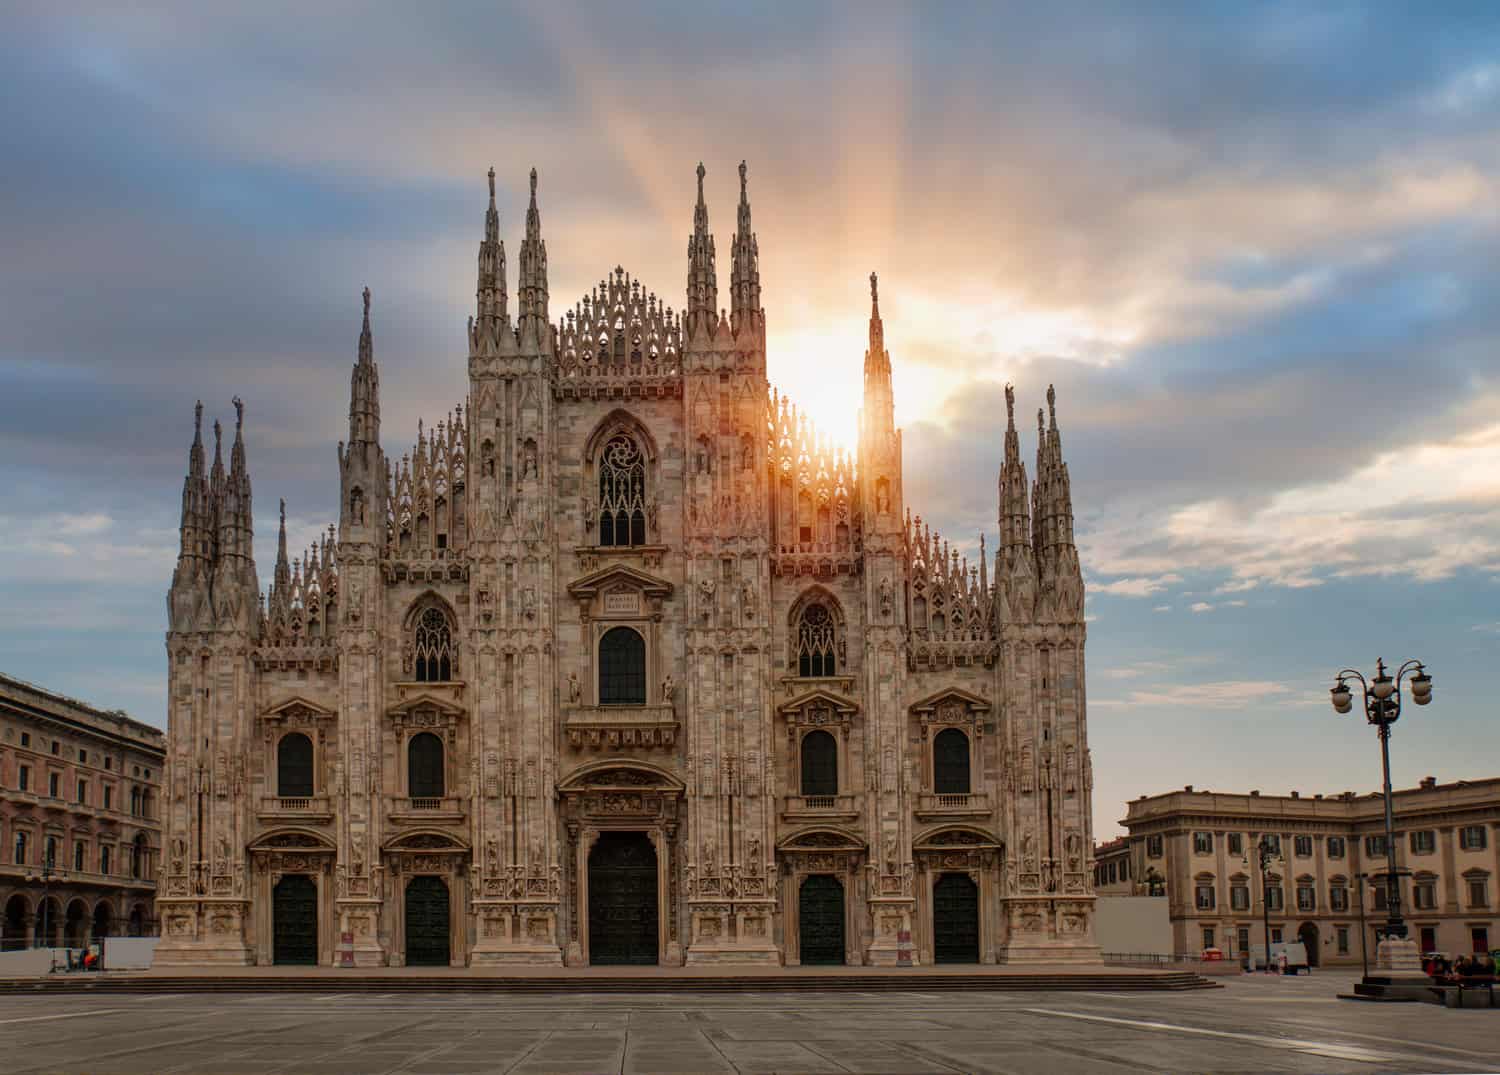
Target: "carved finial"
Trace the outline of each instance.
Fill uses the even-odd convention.
[[[1046,396],[1049,410],[1051,423],[1055,427],[1056,423],[1055,416],[1055,402],[1056,396],[1054,386],[1049,384]]]
[[[284,532],[286,518],[286,503],[284,498],[280,498],[280,524]]]
[[[236,425],[237,433],[242,429],[244,410],[244,404],[240,397],[236,396],[232,399],[232,403],[236,411]]]
[[[1013,384],[1007,383],[1004,390],[1006,402],[1009,428],[1014,428],[1014,408],[1015,400]]]
[[[488,181],[489,195],[491,206],[494,206],[495,194],[495,180],[496,172],[492,165],[488,171]]]
[[[1044,412],[1042,408],[1039,408],[1037,413],[1038,419],[1038,427],[1039,433],[1043,432],[1045,427],[1044,420]]]
[[[696,173],[698,181],[698,192],[700,200],[703,198],[703,184],[706,174],[706,170],[701,160],[697,167]]]
[[[371,292],[368,286],[362,289],[363,312],[364,318],[367,324],[369,318],[371,303]]]
[[[745,160],[742,160],[738,168],[740,178],[741,196],[743,201],[747,196],[747,165]]]
[[[215,439],[215,452],[216,462],[220,457],[220,453],[222,438],[222,427],[220,422],[216,419],[213,426]]]
[[[537,183],[538,173],[534,166],[530,172],[530,193],[533,200],[535,199],[537,188]]]
[[[196,404],[195,409],[195,439],[201,438],[201,433],[203,410],[203,405],[200,399]]]

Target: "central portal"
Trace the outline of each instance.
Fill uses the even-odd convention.
[[[658,927],[658,862],[652,842],[644,832],[603,832],[589,853],[588,886],[589,960],[591,964],[657,964],[659,960]]]

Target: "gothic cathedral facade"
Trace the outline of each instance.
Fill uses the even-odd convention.
[[[835,453],[768,383],[758,255],[742,165],[728,309],[721,309],[700,164],[684,311],[676,313],[618,267],[554,323],[533,171],[512,311],[492,173],[469,341],[467,399],[398,460],[383,451],[368,289],[339,468],[338,523],[302,558],[288,559],[284,513],[274,577],[262,595],[252,553],[251,496],[239,399],[227,471],[217,422],[213,463],[205,464],[201,403],[183,492],[180,554],[168,597],[169,734],[158,965],[811,964],[1094,962],[1090,759],[1086,740],[1083,587],[1052,390],[1039,417],[1035,480],[1028,489],[1011,394],[998,485],[999,551],[972,568],[909,512],[874,275],[858,449]]]

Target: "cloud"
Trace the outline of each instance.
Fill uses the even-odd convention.
[[[1172,605],[1157,605],[1159,606],[1154,606],[1152,611],[1158,613],[1163,613],[1172,611]]]
[[[1107,583],[1090,583],[1088,589],[1091,594],[1109,594],[1128,597],[1143,597],[1152,595],[1165,589],[1170,585],[1182,581],[1182,577],[1174,572],[1154,577],[1125,578]]]
[[[1190,610],[1195,613],[1199,613],[1211,611],[1216,607],[1213,604],[1200,601],[1194,603],[1190,606]]]
[[[1187,708],[1205,710],[1236,710],[1244,708],[1248,699],[1253,698],[1279,706],[1298,705],[1327,705],[1326,699],[1311,692],[1303,692],[1281,683],[1270,681],[1223,681],[1197,684],[1169,684],[1149,689],[1133,690],[1121,698],[1092,698],[1089,705],[1108,709],[1129,708]]]

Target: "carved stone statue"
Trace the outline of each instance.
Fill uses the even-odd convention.
[[[881,616],[888,619],[892,612],[892,605],[893,601],[891,584],[888,578],[882,578],[879,585],[879,603]]]
[[[675,682],[672,675],[668,673],[661,685],[662,702],[669,707],[673,705],[675,692]]]
[[[581,702],[581,685],[575,673],[570,672],[567,686],[569,703],[576,705]]]

